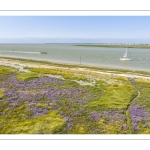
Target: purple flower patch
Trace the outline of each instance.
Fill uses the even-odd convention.
[[[102,115],[101,113],[93,112],[91,113],[91,117],[94,121],[98,121],[99,118],[103,116]]]
[[[139,129],[138,124],[138,122],[145,121],[147,121],[149,116],[150,116],[149,113],[144,110],[144,108],[140,108],[136,106],[133,107],[132,105],[130,108],[130,112],[132,123],[132,131],[138,130]]]

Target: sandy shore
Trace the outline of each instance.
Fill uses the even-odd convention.
[[[21,71],[28,72],[28,70],[23,68],[25,67],[42,68],[58,69],[69,70],[71,72],[75,72],[73,73],[77,72],[82,74],[86,74],[93,75],[91,74],[104,75],[116,77],[122,77],[138,79],[149,81],[150,81],[150,76],[139,75],[131,74],[127,74],[120,71],[119,74],[114,72],[113,70],[112,72],[110,68],[110,71],[98,71],[92,70],[89,68],[80,68],[80,66],[78,66],[78,68],[69,67],[61,66],[56,66],[48,64],[39,64],[38,61],[32,62],[22,61],[9,58],[1,58],[0,61],[0,65],[10,66],[16,68],[18,68],[20,72]]]

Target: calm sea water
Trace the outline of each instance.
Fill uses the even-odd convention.
[[[80,64],[80,56],[81,58],[81,64],[85,65],[104,66],[109,67],[126,69],[139,70],[150,71],[150,49],[129,49],[131,56],[132,60],[130,61],[120,61],[120,57],[122,57],[125,52],[125,48],[106,48],[92,47],[76,46],[72,44],[0,44],[0,56],[12,57],[19,58],[25,58],[39,60],[43,60],[55,62],[69,63]],[[40,54],[40,52],[47,52],[47,54]]]

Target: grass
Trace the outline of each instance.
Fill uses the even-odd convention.
[[[140,93],[138,97],[134,99],[130,105],[130,106],[134,107],[138,107],[139,109],[143,108],[145,112],[146,113],[150,113],[150,108],[149,110],[150,106],[150,82],[148,82],[140,80],[136,79],[138,80],[135,80],[135,84],[134,85],[137,89],[139,92]],[[137,122],[138,128],[132,133],[137,134],[149,134],[150,132],[150,116],[145,118],[147,119],[146,120],[142,120],[141,118],[141,120]]]
[[[113,123],[114,124],[109,124],[106,119],[102,119],[104,118],[100,119],[98,123],[99,123],[101,131],[101,134],[119,134],[122,132],[121,129],[122,131],[121,127],[122,129],[122,124],[125,123],[121,120],[119,120]]]
[[[79,80],[87,81],[87,78],[85,76],[81,75],[75,75],[75,74],[70,72],[69,70],[57,69],[53,69],[39,68],[28,68],[30,71],[43,74],[49,74],[56,75],[60,75],[64,78],[67,79],[76,80],[74,79]]]
[[[39,116],[41,117],[31,118],[29,117],[30,113],[26,108],[27,105],[25,104],[19,106],[15,108],[9,107],[9,105],[5,102],[1,102],[0,105],[0,115],[1,113],[0,122],[0,133],[3,134],[47,134],[56,133],[60,132],[63,127],[65,126],[65,122],[63,118],[60,115],[58,111],[50,111],[47,115]],[[2,115],[3,114],[5,115]]]
[[[143,81],[139,80],[136,80],[136,87],[140,92],[140,96],[138,97],[138,101],[134,101],[133,105],[134,103],[134,105],[138,105],[142,107],[147,107],[145,108],[149,110],[150,104],[150,100],[149,102],[150,98],[150,82]]]
[[[103,85],[104,93],[100,98],[101,99],[95,100],[97,101],[92,101],[88,104],[88,108],[90,109],[99,110],[101,108],[108,108],[106,109],[112,108],[116,108],[120,109],[123,108],[127,108],[127,107],[130,103],[133,98],[134,98],[137,93],[135,89],[130,85],[126,84],[128,83],[124,81],[125,83],[122,85],[120,85],[116,83],[113,85],[104,84],[104,80],[101,85]]]
[[[89,86],[85,85],[83,86],[71,80],[80,80],[87,81],[88,79],[85,73],[81,74],[69,71],[71,70],[65,68],[60,69],[34,68],[29,68],[31,72],[26,73],[24,72],[18,72],[18,70],[11,67],[0,66],[0,82],[6,81],[8,77],[15,73],[17,74],[17,80],[20,81],[29,80],[33,80],[42,76],[45,74],[60,75],[66,80],[59,79],[64,82],[61,84],[54,84],[56,83],[42,84],[40,85],[41,93],[44,91],[41,87],[46,86],[49,88],[53,89],[51,94],[57,91],[61,93],[58,96],[58,100],[54,103],[45,99],[36,100],[28,101],[19,101],[18,106],[10,105],[9,101],[0,101],[0,133],[3,134],[69,134],[131,134],[132,127],[131,122],[132,122],[129,109],[128,110],[129,105],[143,107],[146,111],[150,113],[150,95],[150,83],[145,81],[137,80],[134,86],[127,81],[124,77],[98,76],[91,75],[96,82],[95,86]],[[150,126],[144,124],[150,123],[150,120],[146,122],[144,121],[138,122],[140,130],[135,132],[136,133],[150,134]],[[49,113],[36,117],[31,117],[33,112],[33,108],[47,109]],[[92,113],[100,113],[102,116],[95,120],[91,117]],[[0,87],[0,100],[5,97],[4,93],[6,89]],[[37,89],[33,89],[30,91],[25,91],[27,94],[31,93],[35,94]],[[70,92],[70,96],[63,94],[58,90],[65,90],[62,92]],[[140,92],[140,96],[136,98],[137,92],[136,87]],[[124,117],[113,118],[116,114]],[[30,105],[32,107],[30,111],[26,108]],[[105,113],[109,113],[106,117]],[[20,91],[18,88],[19,92],[24,92],[24,91]]]
[[[26,120],[24,121],[13,121],[13,123],[8,122],[8,124],[7,124],[1,129],[1,133],[4,134],[22,134],[46,134],[59,133],[64,126],[65,126],[65,122],[64,120],[57,111],[53,111],[49,113],[49,114],[35,118]]]
[[[9,75],[15,72],[18,72],[18,69],[12,67],[6,66],[1,66],[0,64],[0,75]]]
[[[4,89],[0,89],[0,100],[4,95]]]
[[[126,112],[126,115],[128,119],[127,121],[128,129],[128,133],[130,133],[131,135],[132,131],[132,126],[130,113],[129,108],[128,108]]]
[[[43,74],[34,72],[26,72],[28,73],[23,72],[19,72],[17,78],[17,80],[22,81],[26,80],[30,80],[41,77]]]

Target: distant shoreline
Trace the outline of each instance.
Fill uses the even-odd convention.
[[[144,49],[150,49],[150,45],[139,44],[135,45],[137,44],[134,45],[130,44],[132,45],[126,44],[74,44],[74,46],[81,46],[96,47],[111,48],[136,48],[141,49],[139,48]]]
[[[26,44],[24,45],[28,44],[32,45],[36,44],[40,44],[41,46],[41,44],[45,45],[43,44],[47,45],[45,44],[49,45],[53,45],[58,44],[63,45],[67,44],[65,45],[81,46],[94,47],[112,48],[128,48],[126,47],[131,48],[136,48],[141,49],[139,48],[144,49],[150,49],[150,44],[129,44],[117,43],[111,44],[113,43],[108,44],[110,43],[0,43],[0,45],[15,44],[19,45]]]

